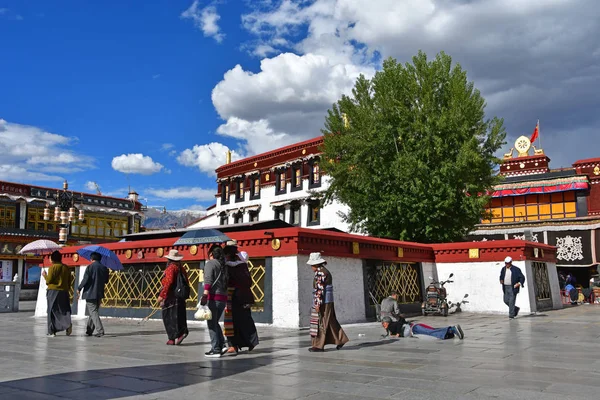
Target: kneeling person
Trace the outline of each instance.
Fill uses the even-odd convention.
[[[460,326],[461,325],[450,326],[442,328],[434,328],[425,324],[408,322],[404,318],[400,318],[397,322],[393,322],[390,317],[384,317],[382,320],[382,325],[389,335],[397,337],[406,337],[416,335],[426,335],[438,338],[439,339],[453,339],[455,336],[462,340],[464,338],[464,334]]]

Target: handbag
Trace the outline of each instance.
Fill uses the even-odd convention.
[[[198,305],[198,309],[194,315],[194,318],[197,320],[204,321],[208,321],[212,319],[212,313],[210,309],[205,305],[203,306],[199,304]]]

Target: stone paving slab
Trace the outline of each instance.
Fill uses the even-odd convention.
[[[207,359],[202,355],[208,348],[209,339],[204,324],[191,324],[191,333],[182,346],[165,346],[166,337],[161,323],[157,321],[140,322],[129,320],[105,319],[106,337],[85,337],[85,320],[76,320],[72,337],[59,334],[56,338],[45,337],[46,319],[33,318],[31,313],[0,314],[0,362],[3,366],[0,382],[0,399],[177,399],[181,398],[240,399],[339,399],[349,400],[383,398],[464,400],[495,399],[527,399],[562,400],[600,397],[600,355],[597,350],[600,339],[600,306],[582,306],[544,313],[540,316],[523,316],[511,321],[505,315],[458,314],[447,317],[427,317],[420,321],[436,326],[460,323],[466,335],[465,340],[435,340],[428,338],[381,339],[382,329],[375,323],[344,326],[351,341],[341,350],[330,349],[324,353],[309,353],[310,339],[306,330],[289,330],[260,327],[261,344],[251,353],[243,352],[235,358]]]

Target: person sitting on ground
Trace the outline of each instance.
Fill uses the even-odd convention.
[[[399,309],[398,300],[398,295],[396,291],[392,291],[389,296],[382,301],[381,306],[380,314],[382,319],[388,316],[394,322],[398,321],[402,316]]]
[[[435,337],[442,340],[455,338],[455,336],[462,340],[464,338],[464,334],[460,325],[450,326],[442,328],[436,328],[420,323],[409,322],[402,318],[397,322],[392,321],[390,317],[384,317],[382,320],[382,327],[393,337],[409,337],[415,335],[425,335]]]

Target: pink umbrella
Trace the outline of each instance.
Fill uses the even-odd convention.
[[[19,254],[31,254],[40,255],[49,254],[56,250],[60,250],[62,248],[54,242],[49,240],[41,239],[42,240],[37,240],[30,243],[24,246],[19,252]]]

